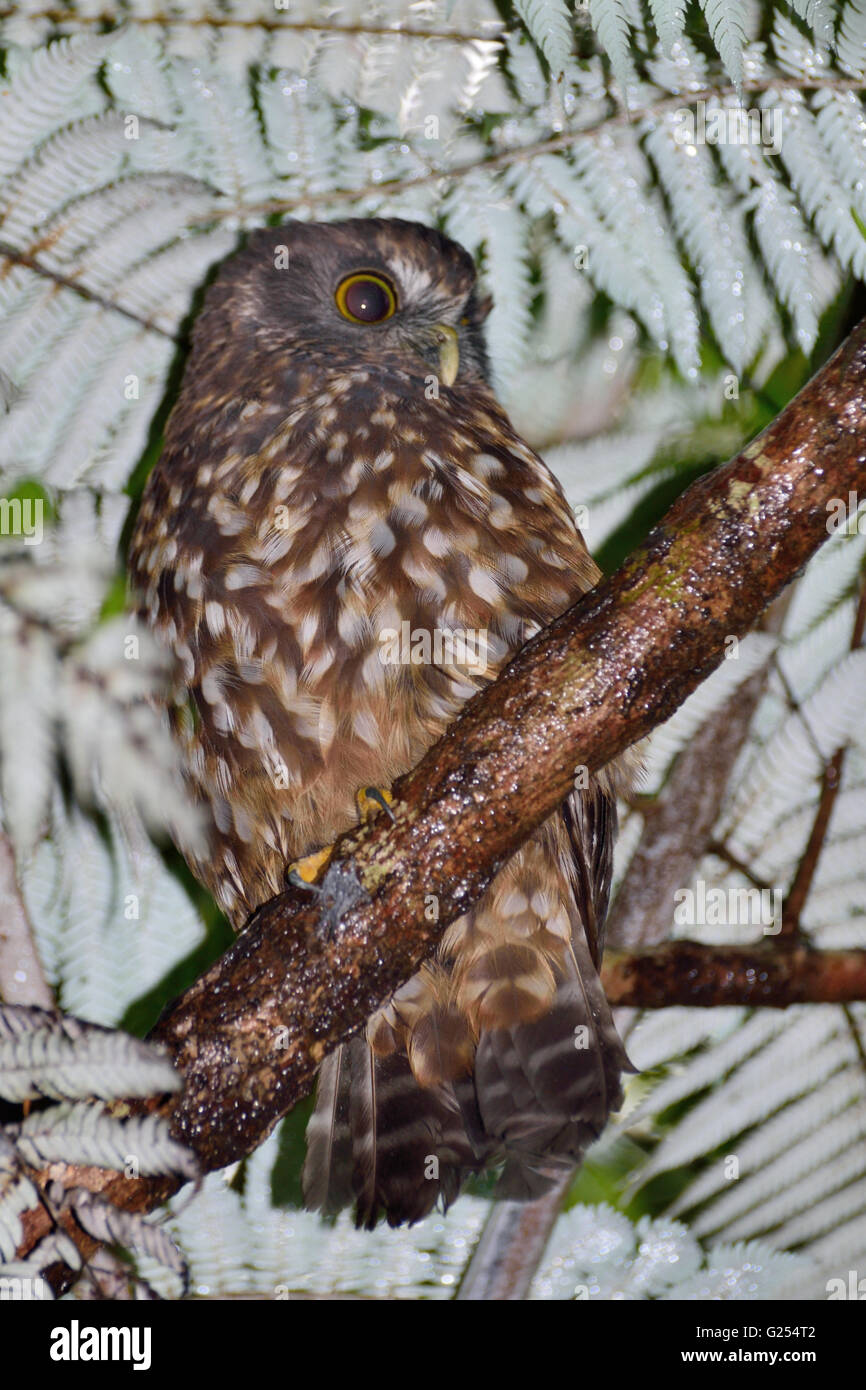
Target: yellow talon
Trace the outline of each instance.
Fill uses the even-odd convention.
[[[333,845],[329,845],[320,850],[292,863],[287,870],[287,876],[290,880],[294,874],[306,884],[314,884],[331,859],[333,851]]]
[[[333,854],[334,845],[329,845],[313,853],[291,863],[286,872],[287,881],[310,886],[315,885],[329,864]],[[380,809],[384,809],[393,821],[394,817],[391,807],[395,799],[388,789],[374,786],[360,787],[355,796],[360,823],[366,824]]]
[[[389,789],[375,786],[366,786],[359,789],[356,793],[356,801],[360,821],[364,824],[380,809],[384,809],[393,821],[394,815],[390,808],[394,802],[394,798]]]

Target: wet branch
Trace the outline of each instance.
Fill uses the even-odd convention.
[[[601,974],[610,1002],[643,1008],[659,1008],[675,1005],[709,1007],[737,1005],[781,1008],[804,1003],[842,1004],[866,999],[866,950],[821,950],[771,937],[767,941],[743,947],[715,946],[678,939],[632,954],[608,951]]]

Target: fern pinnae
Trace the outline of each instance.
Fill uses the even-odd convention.
[[[812,103],[818,134],[831,159],[834,173],[840,185],[847,190],[852,206],[858,210],[862,220],[866,219],[866,203],[863,190],[866,179],[866,152],[864,148],[864,131],[866,127],[866,112],[861,95],[853,91],[837,92],[825,90],[815,93]]]
[[[628,156],[631,148],[621,151],[613,137],[601,135],[597,140],[583,142],[573,152],[573,163],[582,184],[592,198],[597,211],[611,232],[615,229],[625,252],[634,263],[635,273],[655,291],[650,300],[650,316],[643,319],[655,341],[666,346],[669,338],[679,339],[678,324],[684,328],[682,350],[676,354],[682,371],[687,372],[696,367],[698,321],[688,280],[677,257],[669,253],[669,230],[647,186],[649,181],[645,160]],[[658,275],[659,262],[666,271],[663,282]],[[665,248],[661,255],[656,254],[659,247]]]
[[[685,20],[685,8],[686,0],[649,0],[649,6],[655,28],[664,51],[668,55],[683,31]]]
[[[43,828],[50,801],[54,769],[55,746],[53,725],[56,714],[56,665],[50,637],[36,626],[25,622],[3,605],[0,598],[0,631],[4,638],[5,655],[0,667],[0,789],[2,793],[5,823],[17,854],[25,858],[32,852]]]
[[[237,243],[236,234],[225,228],[219,228],[189,239],[173,241],[151,254],[143,254],[124,274],[117,302],[133,313],[145,315],[156,302],[160,307],[152,322],[167,333],[173,333],[177,328],[190,297],[211,265],[229,253]],[[135,333],[142,330],[132,325]]]
[[[834,41],[835,8],[834,0],[791,0],[791,6],[795,13],[809,25],[817,41],[825,47],[831,46]]]
[[[825,1261],[828,1265],[827,1274],[838,1275],[839,1270],[862,1258],[862,1252],[866,1245],[866,1212],[863,1205],[866,1200],[866,1183],[860,1182],[850,1185],[824,1205],[812,1227],[820,1227],[818,1236],[813,1236],[808,1253],[817,1261]],[[788,1235],[784,1226],[776,1236],[780,1239]],[[822,1286],[824,1297],[828,1291],[826,1283]],[[798,1232],[796,1227],[793,1234],[795,1240]]]
[[[27,63],[18,69],[5,93],[0,118],[0,178],[12,174],[31,154],[35,147],[61,125],[69,121],[71,112],[82,118],[96,113],[105,104],[91,81],[113,44],[113,36],[80,34],[59,40],[35,52]]]
[[[829,55],[826,47],[815,38],[814,42],[804,35],[801,30],[784,12],[780,7],[774,11],[772,43],[775,55],[783,71],[799,78],[819,78],[826,75],[829,64]]]
[[[829,1152],[837,1152],[858,1140],[866,1109],[863,1080],[855,1067],[846,1067],[798,1101],[793,1102],[752,1133],[736,1141],[739,1178],[733,1187],[722,1164],[707,1166],[670,1207],[674,1216],[715,1199],[697,1219],[702,1234],[720,1231],[731,1220],[738,1218],[824,1162]],[[826,1142],[822,1138],[825,1128],[828,1136]]]
[[[850,1063],[853,1051],[840,1011],[830,1006],[815,1006],[810,1010],[790,1010],[784,1031],[740,1067],[704,1100],[699,1102],[664,1139],[640,1177],[644,1182],[648,1171],[658,1172],[691,1163],[712,1149],[732,1141],[755,1124],[761,1123],[789,1102],[803,1096],[817,1083]]]
[[[743,1060],[755,1054],[785,1031],[787,1024],[784,1016],[763,1011],[747,1016],[740,1027],[717,1042],[710,1052],[700,1052],[688,1060],[687,1064],[661,1079],[650,1095],[629,1118],[636,1121],[661,1111],[717,1082]]]
[[[15,1103],[46,1097],[57,1100],[156,1094],[179,1089],[180,1081],[167,1058],[155,1049],[131,1037],[40,1009],[6,1005],[0,1007],[0,1056],[4,1068],[0,1079],[0,1095]]]
[[[814,1146],[810,1146],[815,1165],[811,1171],[803,1171],[806,1155],[797,1153],[795,1163],[780,1161],[769,1166],[777,1182],[771,1188],[764,1185],[762,1195],[749,1211],[735,1219],[723,1209],[722,1201],[715,1203],[708,1214],[698,1216],[692,1227],[697,1235],[703,1236],[721,1231],[730,1239],[759,1236],[775,1240],[774,1232],[811,1210],[812,1206],[863,1175],[864,1164],[861,1145],[856,1143],[843,1150],[831,1146],[833,1137],[829,1135],[822,1155],[814,1155]],[[828,1153],[833,1156],[826,1162]]]
[[[630,43],[630,28],[628,14],[624,0],[589,0],[589,12],[593,27],[610,59],[614,76],[618,85],[623,103],[628,104],[630,87],[637,85]]]
[[[620,303],[635,310],[650,332],[654,324],[658,328],[660,299],[654,285],[636,274],[628,246],[623,244],[617,228],[605,224],[596,214],[588,194],[572,166],[561,159],[542,155],[516,175],[515,192],[528,204],[530,212],[552,206],[558,238],[574,259],[575,273],[583,273]]]
[[[656,49],[646,62],[646,73],[658,87],[670,93],[683,94],[686,98],[688,93],[704,91],[711,85],[711,74],[707,58],[685,33],[678,36],[669,54]]]
[[[740,372],[750,363],[759,345],[766,321],[758,287],[758,278],[744,236],[740,212],[718,186],[707,148],[690,145],[691,157],[676,139],[673,113],[646,127],[645,144],[669,200],[674,227],[695,267],[703,299],[720,345],[735,371]]]
[[[80,1188],[67,1194],[60,1188],[64,1207],[72,1211],[79,1225],[96,1240],[129,1248],[147,1255],[180,1277],[184,1293],[188,1285],[188,1269],[185,1259],[163,1226],[148,1220],[139,1213],[120,1209],[98,1195]]]
[[[820,251],[788,189],[775,177],[761,146],[750,139],[735,143],[724,140],[717,147],[721,163],[751,212],[752,227],[778,297],[791,314],[796,339],[807,354],[815,344],[820,311],[826,306],[820,301],[811,263]],[[739,113],[732,96],[720,103],[724,110]]]
[[[751,224],[778,297],[792,317],[795,338],[804,353],[810,353],[817,339],[820,313],[826,306],[816,292],[817,287],[811,269],[812,262],[820,252],[790,192],[776,179],[769,174],[761,182],[752,199]]]
[[[741,6],[738,0],[699,0],[702,9],[715,45],[728,73],[738,91],[741,90],[743,78],[743,48],[746,38],[742,25]]]
[[[716,1042],[734,1029],[743,1019],[745,1011],[738,1007],[725,1007],[708,1011],[702,1009],[674,1006],[656,1012],[646,1011],[639,1014],[636,1024],[627,1031],[628,1053],[641,1072],[685,1056],[697,1047],[711,1040]]]
[[[122,1172],[132,1157],[141,1175],[177,1173],[190,1179],[197,1176],[197,1166],[191,1152],[171,1138],[167,1122],[156,1114],[124,1120],[115,1119],[100,1106],[87,1103],[69,1104],[63,1103],[30,1115],[12,1130],[17,1149],[28,1163],[38,1167],[58,1161],[112,1168]]]
[[[794,188],[805,210],[813,220],[824,244],[832,246],[843,265],[861,278],[866,278],[866,242],[851,213],[849,197],[836,178],[815,118],[808,110],[799,95],[788,92],[785,96],[784,115],[785,138],[782,143],[781,156]]]
[[[42,450],[36,456],[36,466],[46,483],[65,490],[86,483],[107,486],[105,475],[98,469],[97,458],[107,442],[104,402],[107,396],[116,398],[119,406],[110,427],[116,433],[127,414],[142,411],[142,387],[155,371],[162,385],[169,351],[159,339],[118,316],[101,313],[94,317],[91,334],[79,340],[84,353],[78,383],[81,396],[70,401],[62,416],[62,426],[54,433],[57,445],[46,467]],[[131,460],[128,454],[124,458],[128,473]]]
[[[863,0],[846,0],[840,19],[836,40],[836,47],[839,64],[845,72],[856,78],[866,78],[866,5]]]
[[[69,125],[54,134],[4,183],[0,200],[0,237],[25,249],[33,230],[69,198],[70,189],[75,189],[76,196],[83,196],[119,176],[128,151],[123,142],[123,118],[119,112],[107,111]]]
[[[40,1200],[39,1193],[22,1168],[13,1144],[0,1129],[0,1264],[13,1260],[22,1238],[23,1230],[21,1219],[22,1213],[37,1206]]]
[[[823,1252],[821,1238],[832,1232],[833,1244],[837,1260],[843,1260],[846,1243],[846,1227],[855,1225],[855,1219],[866,1211],[866,1180],[861,1176],[852,1181],[847,1181],[855,1171],[863,1172],[862,1156],[859,1165],[854,1162],[855,1155],[847,1154],[826,1164],[827,1172],[819,1175],[810,1194],[812,1198],[811,1205],[782,1220],[773,1234],[779,1245],[796,1246],[808,1243],[808,1248],[818,1256]],[[784,1202],[780,1198],[779,1207],[784,1208]]]
[[[112,184],[69,200],[55,214],[51,225],[51,259],[46,264],[60,270],[86,265],[89,271],[94,267],[103,277],[101,284],[108,285],[131,263],[124,258],[125,242],[142,256],[206,216],[213,208],[217,191],[207,182],[184,173],[170,171],[132,174]],[[99,250],[106,252],[107,260],[100,260]]]
[[[654,733],[648,744],[646,758],[646,776],[648,789],[659,786],[675,754],[684,748],[705,721],[728,701],[735,690],[758,671],[766,667],[776,646],[775,639],[768,634],[753,632],[740,644],[736,660],[723,663],[679,708],[669,721]]]
[[[843,526],[833,532],[810,566],[808,585],[796,585],[785,619],[783,632],[792,640],[805,636],[837,608],[845,595],[855,591],[866,552],[866,534],[847,535]],[[848,515],[848,499],[843,499],[845,519]],[[833,520],[833,515],[828,510],[828,520]]]
[[[87,472],[88,484],[115,494],[124,486],[134,460],[139,459],[150,436],[151,423],[165,392],[165,384],[174,350],[172,342],[161,339],[154,344],[145,364],[138,364],[138,398],[130,408],[118,414],[106,427],[104,419],[100,421],[102,428],[97,436],[94,428],[92,462]]]
[[[552,75],[556,77],[562,72],[574,47],[573,20],[572,13],[566,0],[515,0],[515,9],[550,65]]]

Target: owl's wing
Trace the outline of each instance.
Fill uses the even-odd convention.
[[[605,915],[609,898],[616,822],[616,800],[612,789],[595,779],[585,791],[575,792],[547,828],[558,849],[551,868],[559,873],[567,897],[571,929],[569,946],[555,958],[556,991],[553,1003],[541,1018],[505,1029],[487,1028],[479,1037],[475,1069],[475,1092],[485,1132],[501,1141],[507,1162],[498,1189],[499,1196],[526,1199],[542,1194],[559,1173],[579,1162],[588,1146],[599,1136],[611,1112],[621,1104],[621,1072],[634,1070],[619,1039],[598,972]]]

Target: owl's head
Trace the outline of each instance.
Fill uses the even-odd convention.
[[[253,232],[242,251],[226,263],[208,295],[205,309],[229,315],[237,346],[252,354],[298,354],[319,366],[343,369],[372,364],[381,380],[393,372],[403,381],[433,372],[444,385],[487,377],[487,361],[482,326],[491,302],[478,299],[474,261],[461,245],[421,224],[398,219],[351,219],[332,223],[293,222]]]

